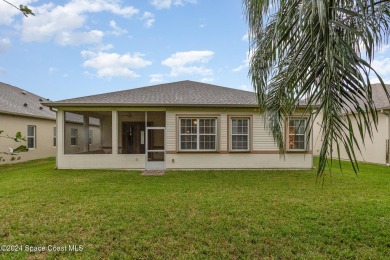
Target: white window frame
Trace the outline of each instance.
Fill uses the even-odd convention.
[[[34,125],[28,125],[27,128],[27,148],[30,149],[36,149],[36,126]],[[33,139],[33,147],[29,147],[29,139]],[[34,131],[33,135],[29,135],[29,128],[32,127],[33,131]]]
[[[53,127],[53,147],[56,147],[57,145],[57,131],[56,127]]]
[[[287,150],[290,151],[306,151],[307,147],[307,136],[306,131],[307,121],[308,121],[306,117],[290,117],[288,121],[287,130]],[[297,120],[304,121],[304,126],[303,124],[304,130],[304,134],[290,133],[290,121],[292,120]],[[302,149],[298,149],[290,148],[290,136],[303,136],[304,138],[304,148]]]
[[[179,128],[178,132],[179,136],[179,142],[178,146],[180,151],[197,152],[195,151],[206,152],[213,152],[217,151],[218,143],[218,122],[217,118],[213,117],[180,117],[179,120]],[[196,149],[182,149],[181,146],[182,140],[182,136],[184,136],[188,134],[183,134],[181,133],[182,121],[182,120],[195,120],[197,121],[196,126],[196,133],[191,133],[189,134],[188,135],[196,135],[197,140],[196,141]],[[211,120],[209,119],[214,120],[215,124],[215,133],[213,134],[200,134],[200,130],[199,132],[200,126],[200,120],[204,120],[202,119]],[[200,149],[200,136],[208,136],[215,136],[215,148],[213,149]]]
[[[230,130],[229,139],[229,150],[232,151],[250,151],[251,147],[250,144],[251,144],[250,140],[251,122],[250,117],[244,117],[246,116],[240,117],[236,116],[238,117],[230,117],[230,127],[229,132]],[[233,120],[247,120],[247,134],[233,134]],[[247,136],[247,149],[234,149],[233,146],[233,136]]]
[[[70,128],[70,145],[73,146],[77,146],[78,144],[78,129],[76,128]],[[72,129],[73,130],[75,130],[76,134],[77,135],[72,135],[73,133]],[[72,139],[74,138],[75,140],[75,144],[72,144]]]
[[[93,130],[91,129],[89,129],[88,134],[88,144],[91,145],[93,144]]]

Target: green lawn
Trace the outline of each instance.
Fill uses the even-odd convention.
[[[364,258],[380,259],[390,258],[390,167],[360,164],[361,171],[357,177],[345,162],[343,174],[335,167],[332,176],[327,175],[324,186],[316,184],[315,171],[169,171],[163,176],[140,176],[140,172],[130,171],[84,170],[54,170],[54,158],[13,165],[0,166],[0,245],[43,246],[53,245],[66,247],[66,252],[0,252],[0,257],[63,258],[67,257],[84,258],[158,258],[162,259],[183,258]],[[83,245],[83,252],[70,252],[67,245]]]

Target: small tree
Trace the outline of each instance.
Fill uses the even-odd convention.
[[[21,157],[16,155],[20,154],[19,153],[28,151],[28,148],[24,145],[19,145],[19,146],[15,148],[10,148],[13,150],[6,152],[0,152],[0,163],[10,160],[9,161],[21,160]],[[21,132],[17,132],[14,136],[10,136],[7,134],[2,130],[0,130],[0,139],[10,139],[14,141],[15,143],[19,143],[23,141],[26,141],[26,138],[22,136]]]
[[[19,5],[19,7],[5,0],[2,0],[6,3],[12,6],[17,9],[23,13],[25,17],[28,17],[28,15],[32,15],[34,16],[36,15],[32,12],[33,11],[26,6],[24,5]]]

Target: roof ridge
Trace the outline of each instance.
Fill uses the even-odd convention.
[[[83,96],[79,97],[64,99],[56,101],[54,102],[63,102],[69,100],[74,100],[86,98],[97,97],[102,95],[113,94],[117,94],[123,92],[127,92],[135,90],[143,90],[141,89],[160,87],[164,86],[177,84],[186,82],[190,83],[194,83],[199,85],[203,85],[222,88],[232,91],[237,91],[242,92],[249,93],[253,94],[254,93],[249,91],[238,89],[232,88],[214,84],[189,80],[180,80],[182,81],[178,81],[163,83],[132,88],[123,90],[119,90],[110,92],[106,92],[97,94]]]
[[[124,90],[105,93],[57,101],[51,103],[47,102],[43,103],[48,106],[79,104],[84,105],[112,105],[125,106],[123,105],[138,106],[142,105],[151,106],[199,106],[203,105],[218,106],[248,106],[253,107],[257,106],[257,102],[255,93],[238,89],[230,88],[208,83],[186,80],[184,81],[179,81],[146,86]]]

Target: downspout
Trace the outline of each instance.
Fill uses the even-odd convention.
[[[385,115],[387,115],[388,129],[387,128],[388,136],[388,137],[386,141],[386,165],[389,166],[390,166],[390,110],[381,110],[381,113]]]
[[[57,110],[55,109],[52,108],[54,107],[49,107],[50,111],[55,112],[56,114]]]
[[[310,137],[311,145],[312,157],[311,168],[314,169],[314,139],[313,126],[315,121],[313,117],[313,115],[317,113],[317,109],[313,109],[311,112],[311,139]]]

